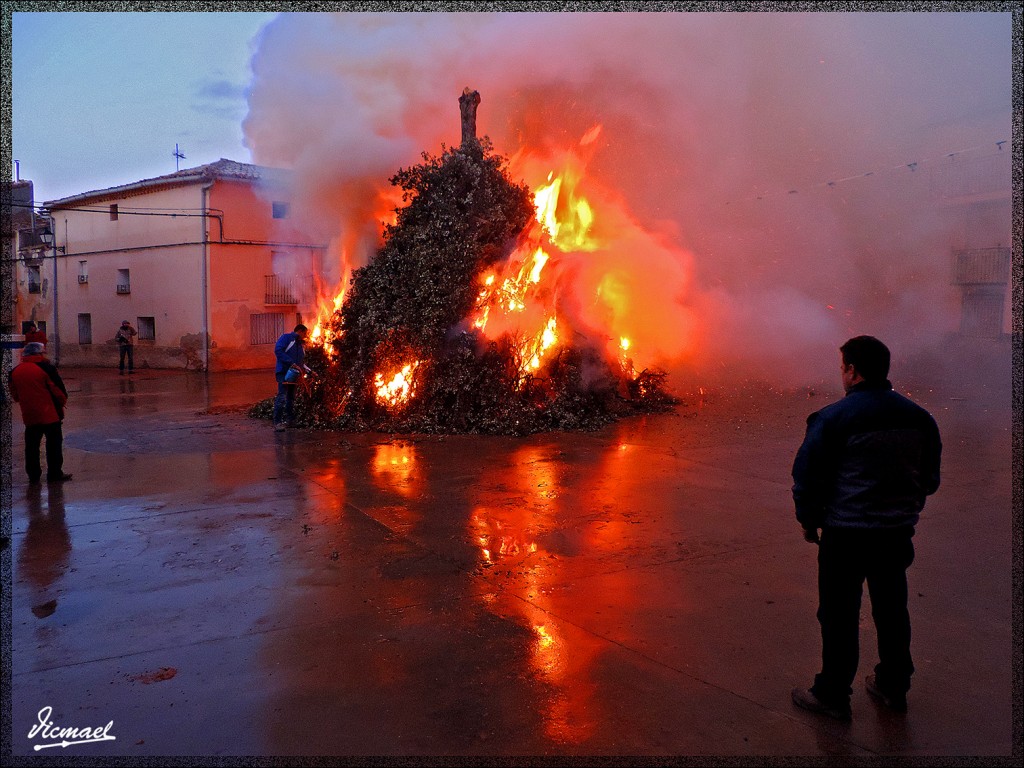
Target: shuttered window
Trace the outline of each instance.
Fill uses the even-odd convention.
[[[285,315],[281,313],[259,313],[250,315],[250,345],[273,344],[285,331]]]
[[[79,344],[83,345],[92,344],[91,314],[78,314]]]

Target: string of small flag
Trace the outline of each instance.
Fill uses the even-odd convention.
[[[926,159],[913,161],[851,175],[841,178],[827,180],[799,188],[771,190],[747,197],[725,201],[724,206],[739,202],[758,201],[780,195],[795,195],[819,189],[833,189],[839,185],[847,182],[864,179],[895,171],[907,171],[914,173],[925,166],[945,160],[953,160],[962,155],[987,149],[995,153],[1008,151],[1008,140],[1002,140],[974,146]]]

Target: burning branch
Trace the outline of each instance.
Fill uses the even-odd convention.
[[[371,262],[354,273],[347,289],[339,292],[328,319],[318,317],[316,338],[325,340],[310,364],[320,373],[299,408],[299,418],[309,424],[384,431],[526,433],[544,430],[593,428],[625,415],[672,403],[664,389],[665,373],[646,369],[637,374],[630,357],[632,341],[623,335],[614,353],[577,331],[558,303],[558,267],[549,267],[565,254],[591,251],[601,247],[591,230],[596,215],[586,198],[576,194],[572,174],[553,177],[535,193],[511,179],[505,158],[495,154],[487,138],[476,139],[475,120],[479,94],[467,89],[460,99],[464,140],[458,149],[443,149],[440,157],[423,153],[423,163],[399,170],[390,182],[401,190],[404,207],[397,209],[395,222],[384,227],[383,246]],[[599,287],[595,300],[606,300]]]

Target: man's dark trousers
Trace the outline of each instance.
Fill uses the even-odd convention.
[[[59,478],[63,475],[62,434],[62,426],[60,421],[49,424],[25,426],[25,467],[29,480],[34,482],[40,479],[42,472],[40,461],[40,454],[41,442],[45,436],[46,444],[47,476],[51,478]]]
[[[294,404],[296,395],[297,385],[293,384],[285,384],[285,378],[286,374],[274,374],[278,384],[278,392],[274,402],[273,417],[273,422],[275,425],[283,421],[287,421],[290,425],[294,418]]]
[[[863,582],[867,582],[878,640],[879,664],[875,667],[876,685],[890,695],[904,695],[909,689],[913,666],[910,651],[911,628],[908,607],[908,590],[906,572],[914,557],[911,528],[887,530],[844,528],[824,528],[822,533],[818,556],[819,568],[819,608],[817,613],[822,635],[822,671],[816,677],[812,691],[821,701],[835,705],[848,705],[859,660],[859,620]]]
[[[133,372],[134,361],[133,345],[121,345],[119,352],[119,370],[123,373],[125,366],[125,359],[127,356],[128,364],[128,370]]]

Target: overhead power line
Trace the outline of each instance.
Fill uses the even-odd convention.
[[[209,208],[205,209],[152,209],[140,208],[126,209],[119,206],[117,211],[119,216],[124,215],[165,217],[204,217],[213,214],[223,214],[224,212],[220,209]],[[87,207],[61,207],[59,211],[67,211],[109,214],[110,210],[109,206],[99,208],[85,206]],[[11,203],[11,207],[22,208],[30,208],[38,212],[50,211],[45,206],[34,204]]]

